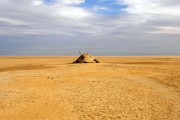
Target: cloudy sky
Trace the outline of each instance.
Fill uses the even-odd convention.
[[[0,0],[0,55],[78,55],[78,51],[88,52],[94,55],[180,55],[180,0]]]

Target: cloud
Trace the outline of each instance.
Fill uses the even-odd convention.
[[[35,0],[37,1],[32,1],[32,5],[37,5],[42,8],[44,5],[42,4],[47,4],[46,9],[52,9],[50,10],[55,9],[51,13],[57,17],[61,18],[64,17],[69,19],[80,20],[87,18],[91,16],[91,13],[86,9],[79,7],[75,6],[81,4],[85,2],[85,0],[45,0],[44,2],[41,0],[41,1],[39,0]]]
[[[132,15],[136,17],[134,17],[133,16],[132,21],[134,24],[143,25],[141,26],[152,28],[148,30],[147,33],[156,34],[156,35],[161,34],[167,35],[168,34],[179,34],[180,22],[176,20],[180,19],[180,13],[177,11],[180,11],[180,2],[177,0],[167,1],[169,0],[135,0],[137,1],[131,0],[118,0],[119,5],[120,4],[124,4],[128,6],[125,10],[127,13]]]
[[[42,0],[2,0],[0,4],[0,55],[4,54],[9,55],[58,55],[71,55],[76,54],[77,51],[81,50],[85,52],[90,52],[102,55],[168,55],[180,54],[180,47],[178,46],[180,43],[180,25],[179,0],[171,0],[118,0],[118,5],[114,2],[104,1],[103,4],[97,1],[91,2],[93,1],[75,0],[71,0],[64,2],[57,0],[50,0],[46,1]],[[111,10],[118,12],[113,14]]]
[[[60,0],[61,3],[67,5],[79,5],[85,3],[85,0]]]
[[[36,1],[32,1],[32,5],[42,5],[44,3],[40,0],[34,0]]]
[[[22,20],[19,20],[7,18],[0,17],[0,22],[5,24],[16,25],[24,25],[26,23]]]
[[[108,10],[109,10],[109,8],[96,5],[95,4],[92,8],[93,11],[96,12],[100,11],[103,10],[101,11]]]
[[[165,35],[169,34],[173,34],[171,35],[175,34],[180,35],[180,27],[171,27],[167,26],[169,27],[156,27],[157,30],[149,32],[149,33],[154,34],[167,34]]]
[[[9,0],[1,0],[0,3],[1,4],[7,2]]]
[[[78,7],[68,6],[61,6],[61,8],[58,8],[55,14],[60,17],[65,17],[70,19],[79,20],[80,20],[90,17],[92,14],[86,10]]]
[[[129,13],[140,14],[164,14],[179,15],[180,6],[180,2],[177,1],[179,0],[174,0],[170,1],[166,0],[119,0],[119,4],[125,4],[129,7],[125,10],[129,12]]]
[[[40,1],[46,4],[50,5],[54,4],[58,4],[71,5],[79,5],[85,3],[85,0],[38,0],[36,1]]]

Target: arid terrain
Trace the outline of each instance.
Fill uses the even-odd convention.
[[[70,64],[77,59],[77,56],[71,57],[0,57],[0,120],[180,120],[180,57],[161,57],[157,56],[153,57],[109,57],[111,56],[103,57],[95,57],[102,63],[78,64]]]

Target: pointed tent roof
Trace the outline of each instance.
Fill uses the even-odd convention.
[[[99,61],[98,60],[93,58],[90,54],[86,53],[82,54],[80,52],[81,56],[79,57],[78,58],[78,59],[72,63],[99,63]]]

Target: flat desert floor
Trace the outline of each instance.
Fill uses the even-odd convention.
[[[0,57],[0,119],[3,120],[180,120],[180,57],[161,57],[157,56],[153,57],[111,57],[109,56],[105,57],[100,56],[96,57],[101,63],[97,64],[92,63],[88,64],[71,64],[78,56],[70,57]]]

